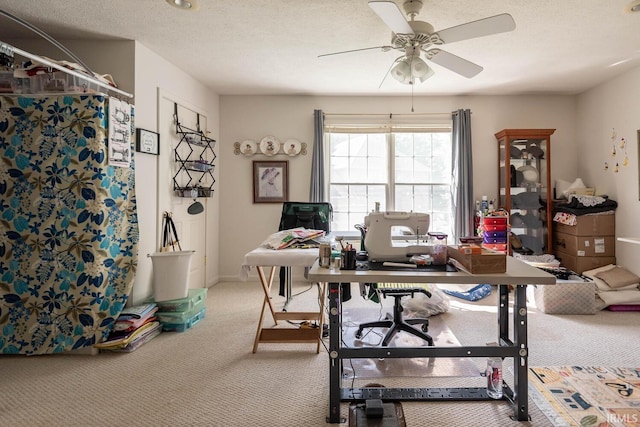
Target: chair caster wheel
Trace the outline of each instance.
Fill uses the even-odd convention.
[[[362,331],[360,330],[358,330],[355,334],[355,338],[357,339],[361,339],[363,335]]]
[[[426,333],[428,332],[428,324],[423,324],[421,328],[422,331]]]

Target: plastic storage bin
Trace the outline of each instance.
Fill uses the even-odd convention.
[[[162,330],[168,332],[183,332],[193,327],[205,317],[206,308],[202,308],[201,310],[192,315],[187,318],[182,322],[174,322],[176,323],[169,322],[165,323],[161,322],[162,326]]]
[[[163,313],[170,312],[187,312],[192,310],[197,306],[205,303],[207,294],[207,288],[195,288],[193,289],[189,289],[187,297],[173,300],[156,302],[158,307],[158,311]]]
[[[155,314],[159,322],[163,323],[174,324],[181,324],[187,322],[187,321],[205,308],[206,302],[203,298],[193,307],[187,311],[177,311],[163,312],[159,311]]]

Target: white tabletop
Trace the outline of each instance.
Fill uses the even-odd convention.
[[[505,273],[473,274],[462,271],[453,272],[435,271],[421,271],[413,269],[391,270],[334,270],[327,268],[321,268],[316,261],[308,274],[308,280],[318,282],[355,282],[362,283],[375,282],[432,283],[467,284],[501,284],[524,285],[530,284],[549,285],[555,285],[557,280],[555,276],[514,258],[508,255],[507,260],[507,269]]]
[[[240,276],[242,280],[247,280],[251,267],[266,266],[292,266],[311,267],[319,256],[319,248],[297,249],[286,248],[288,249],[275,250],[262,247],[259,247],[245,254]]]

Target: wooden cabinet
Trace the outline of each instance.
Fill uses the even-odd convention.
[[[511,230],[510,253],[514,251],[530,254],[552,253],[552,190],[550,186],[551,136],[556,129],[505,129],[495,134],[498,144],[498,195],[497,208],[504,208],[508,213]]]

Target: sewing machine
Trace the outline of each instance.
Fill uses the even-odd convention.
[[[431,253],[425,241],[420,242],[420,236],[426,236],[429,228],[430,219],[429,214],[424,213],[404,212],[376,212],[374,211],[365,217],[365,225],[367,229],[364,242],[370,261],[380,262],[389,261],[400,261],[407,262],[412,255],[425,254]],[[404,226],[412,230],[413,234],[411,238],[415,239],[415,243],[394,241],[392,234],[392,228],[400,226]]]

